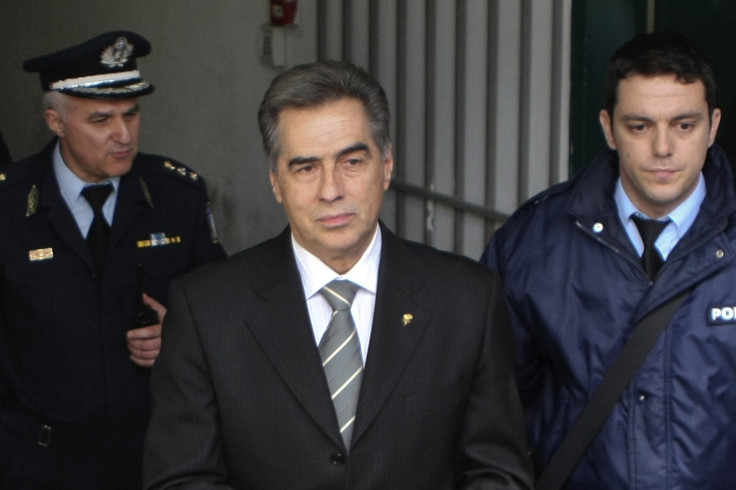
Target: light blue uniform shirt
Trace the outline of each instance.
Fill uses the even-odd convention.
[[[94,215],[92,208],[86,199],[81,194],[84,187],[91,184],[85,182],[73,173],[64,162],[60,152],[60,146],[58,142],[53,153],[53,167],[57,181],[59,185],[61,194],[75,219],[83,237],[86,237]],[[113,190],[103,206],[103,213],[108,224],[112,224],[120,180],[120,177],[112,177],[101,183],[110,182],[113,186]]]
[[[655,246],[665,260],[680,240],[694,223],[706,194],[706,187],[702,172],[695,190],[687,199],[666,216],[671,220],[655,242]],[[619,177],[617,182],[614,196],[619,216],[632,243],[640,256],[643,254],[643,242],[635,223],[631,218],[632,214],[645,218],[650,218],[636,207],[624,190]]]

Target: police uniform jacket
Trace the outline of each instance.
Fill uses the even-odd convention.
[[[733,460],[736,453],[736,389],[736,315],[736,205],[729,163],[717,144],[709,150],[703,172],[708,192],[694,224],[675,246],[653,284],[649,280],[619,218],[613,195],[619,167],[616,152],[607,150],[571,181],[553,187],[525,203],[494,236],[482,259],[502,275],[518,344],[518,376],[538,470],[545,466],[626,343],[634,325],[645,315],[686,289],[693,287],[567,483],[567,489],[697,489],[724,490],[734,488]]]
[[[82,453],[87,460],[80,462],[80,479],[99,461],[107,461],[109,479],[138,477],[142,439],[149,414],[148,370],[131,362],[126,345],[126,332],[131,328],[138,299],[136,292],[136,269],[143,268],[145,292],[166,306],[168,284],[173,277],[225,255],[208,221],[206,189],[201,177],[179,163],[159,156],[138,154],[129,173],[121,177],[105,270],[101,278],[95,276],[89,249],[59,190],[52,164],[53,141],[42,152],[7,168],[0,177],[0,275],[1,281],[0,340],[0,432],[6,431],[7,438],[0,434],[0,452],[7,466],[9,457],[38,459],[38,442],[45,443],[44,455],[68,451]],[[33,453],[25,454],[15,441],[31,441]],[[58,464],[54,455],[44,467]],[[45,427],[41,437],[49,440],[39,441],[39,427]],[[17,460],[16,468],[29,463]],[[125,454],[111,456],[118,448]]]

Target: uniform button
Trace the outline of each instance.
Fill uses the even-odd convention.
[[[330,461],[334,466],[338,466],[343,465],[345,461],[345,456],[341,453],[335,453],[330,456]]]
[[[594,233],[598,234],[602,232],[604,228],[603,224],[599,222],[598,222],[594,224],[592,229]]]
[[[640,394],[638,397],[639,404],[640,403],[644,403],[642,402],[646,401],[646,395],[644,394]]]

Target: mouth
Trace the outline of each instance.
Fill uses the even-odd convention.
[[[654,179],[658,181],[667,180],[671,179],[678,171],[676,169],[666,168],[658,168],[656,169],[652,169],[648,171],[654,178]]]
[[[134,150],[130,148],[126,149],[122,149],[111,152],[111,156],[116,159],[121,160],[127,159],[131,157],[134,153]]]
[[[354,215],[353,213],[349,213],[341,213],[328,215],[318,218],[317,221],[329,228],[338,228],[346,225],[350,222]]]

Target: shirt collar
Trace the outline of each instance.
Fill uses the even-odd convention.
[[[327,284],[337,278],[349,280],[368,292],[375,294],[377,290],[378,267],[380,262],[381,247],[382,243],[380,226],[376,226],[376,231],[368,247],[356,264],[345,274],[339,275],[322,261],[299,244],[292,233],[291,240],[306,297],[308,299],[315,295]]]
[[[706,196],[706,186],[702,173],[701,171],[696,188],[686,200],[669,213],[667,217],[671,220],[677,230],[679,237],[684,235],[694,222],[700,209],[702,203]],[[618,178],[614,195],[619,216],[622,223],[626,224],[630,220],[632,213],[647,218],[649,217],[639,210],[630,199],[624,190],[620,178]]]
[[[84,199],[81,195],[82,189],[89,184],[81,179],[75,174],[71,170],[64,162],[60,150],[60,142],[57,143],[53,153],[53,169],[62,195],[66,202],[71,205],[79,199]],[[113,186],[113,193],[117,192],[120,181],[120,177],[111,177],[104,182],[111,182]]]

